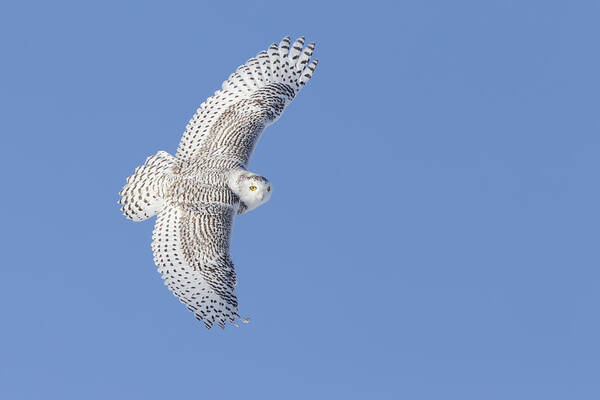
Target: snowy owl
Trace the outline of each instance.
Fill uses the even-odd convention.
[[[250,157],[263,130],[278,119],[285,109],[312,76],[317,66],[317,60],[310,61],[315,47],[314,42],[304,47],[303,36],[290,45],[290,38],[286,37],[278,44],[273,44],[240,67],[222,84],[222,88],[200,106],[188,124],[174,157],[163,150],[152,156],[130,176],[120,194],[121,209],[126,217],[135,221],[142,221],[156,215],[152,246],[155,262],[167,286],[208,329],[215,323],[223,328],[228,321],[235,325],[238,318],[238,304],[235,292],[236,275],[229,251],[234,216],[250,211],[268,201],[272,192],[272,186],[268,179],[247,170]]]

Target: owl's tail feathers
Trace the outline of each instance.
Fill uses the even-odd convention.
[[[178,165],[176,158],[164,151],[159,151],[158,153],[147,158],[144,165],[137,167],[132,175],[127,178],[127,182],[119,194],[121,197],[118,203],[122,205],[121,209],[125,216],[130,219],[136,221],[143,221],[155,215],[162,210],[164,203],[164,195],[172,180],[176,169]]]

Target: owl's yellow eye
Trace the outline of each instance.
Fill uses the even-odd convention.
[[[257,189],[257,187],[253,185],[248,188],[252,191],[258,190]]]
[[[269,186],[267,189],[268,193],[269,192],[271,191],[271,187]]]

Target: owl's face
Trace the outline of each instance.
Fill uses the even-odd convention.
[[[237,180],[236,189],[238,189],[233,191],[239,196],[241,201],[247,206],[248,210],[253,209],[265,203],[270,199],[272,192],[272,186],[268,179],[259,175],[248,172],[240,175]]]

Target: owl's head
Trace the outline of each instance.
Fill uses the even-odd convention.
[[[247,207],[248,211],[257,207],[265,203],[270,199],[272,191],[272,186],[268,179],[262,176],[249,172],[244,172],[239,174],[238,174],[230,179],[229,185],[233,192],[240,197],[240,199]]]

